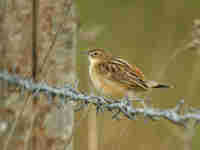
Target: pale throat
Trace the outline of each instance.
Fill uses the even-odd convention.
[[[93,58],[89,57],[88,60],[89,58],[90,63],[97,63],[101,60],[98,58]]]
[[[103,59],[94,58],[96,59],[89,57],[90,67],[90,68],[97,64],[98,64],[103,61],[101,60]]]
[[[94,79],[94,75],[96,78],[96,75],[98,75],[96,71],[95,72],[96,69],[94,68],[96,68],[98,64],[102,63],[104,61],[100,58],[94,58],[96,59],[92,58],[89,57],[89,63],[90,61],[89,69],[89,73],[93,81],[97,80],[96,79],[95,77]]]

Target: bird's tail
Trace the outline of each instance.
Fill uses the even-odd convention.
[[[157,86],[151,87],[154,88],[174,88],[174,86],[162,84],[158,84]]]
[[[174,88],[174,86],[173,85],[161,84],[154,81],[147,81],[147,85],[151,88]]]

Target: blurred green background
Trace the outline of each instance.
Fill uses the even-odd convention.
[[[164,90],[156,89],[150,94],[152,106],[156,107],[164,108],[173,107],[181,99],[185,100],[186,106],[194,106],[198,108],[200,104],[199,96],[200,84],[199,78],[200,68],[200,57],[196,51],[189,50],[181,51],[181,48],[185,46],[183,41],[190,39],[192,28],[192,24],[194,20],[200,18],[200,0],[107,0],[77,0],[77,8],[80,19],[80,31],[78,45],[78,54],[77,64],[78,78],[80,79],[81,89],[88,90],[88,62],[86,57],[81,56],[80,51],[86,50],[92,48],[104,48],[109,50],[116,56],[120,56],[131,63],[135,63],[145,74],[146,78],[166,83],[170,83],[176,85],[175,89]],[[198,127],[194,130],[187,130],[179,126],[172,124],[165,120],[154,122],[140,118],[135,121],[131,121],[124,119],[117,121],[111,119],[111,114],[105,112],[97,116],[98,148],[101,150],[117,150],[121,149],[132,150],[132,149],[139,150],[170,150],[184,150],[199,150],[200,146],[199,140],[200,136],[200,128]],[[76,150],[84,149],[88,149],[88,121],[84,119],[76,132],[74,146]],[[171,61],[169,58],[177,52],[179,51],[178,55]],[[78,112],[75,120],[81,118],[82,112]],[[170,65],[166,66],[170,60]],[[163,74],[160,73],[165,70]]]

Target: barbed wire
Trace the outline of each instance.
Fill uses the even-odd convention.
[[[181,109],[183,108],[184,100],[180,100],[178,104],[175,107],[166,109],[154,108],[143,103],[143,107],[134,107],[129,99],[125,98],[117,100],[109,99],[99,96],[89,95],[85,93],[79,91],[76,85],[75,89],[72,85],[66,83],[64,87],[52,87],[45,83],[36,83],[32,81],[34,80],[28,79],[24,79],[16,74],[10,74],[6,71],[0,71],[0,80],[6,81],[10,84],[14,85],[21,88],[23,90],[35,93],[43,93],[47,95],[49,102],[54,96],[58,97],[61,101],[61,103],[67,104],[69,101],[80,102],[80,106],[78,110],[91,104],[95,105],[97,109],[97,112],[106,110],[112,112],[113,118],[119,118],[119,115],[122,114],[126,117],[131,120],[135,120],[137,116],[143,116],[149,118],[153,120],[159,120],[162,118],[166,119],[175,124],[181,125],[187,127],[188,120],[194,120],[196,124],[200,122],[200,109],[194,108],[187,108]],[[144,103],[144,100],[140,99],[138,100]]]

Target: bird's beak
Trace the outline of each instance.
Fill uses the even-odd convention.
[[[89,51],[87,50],[85,50],[80,52],[82,53],[80,54],[84,55],[88,55]]]

